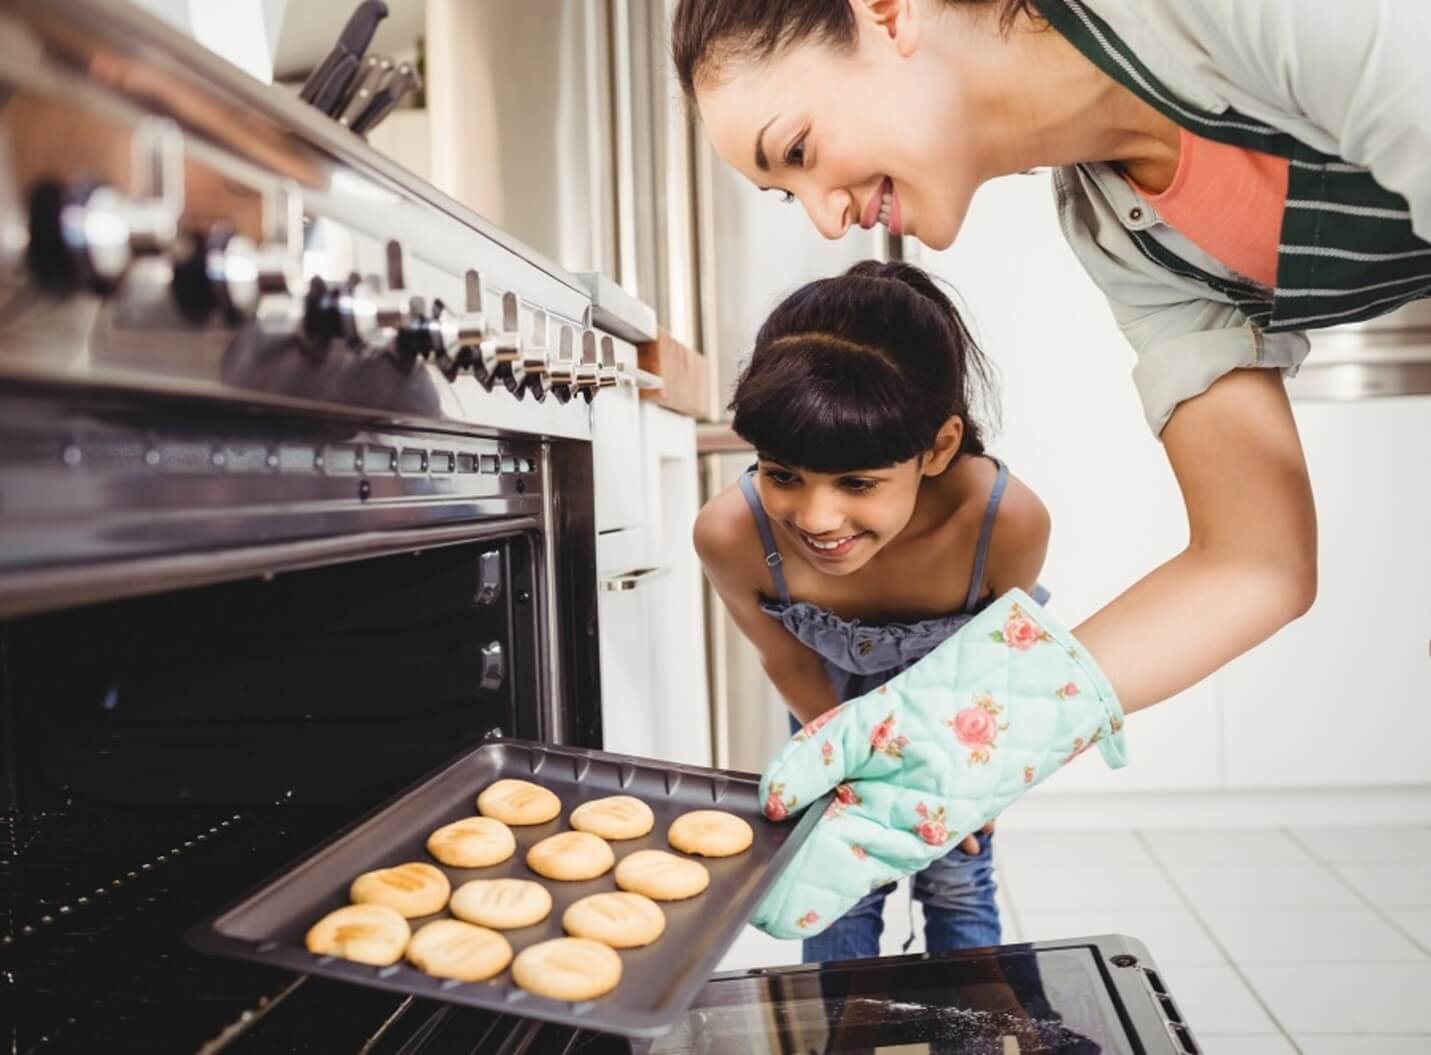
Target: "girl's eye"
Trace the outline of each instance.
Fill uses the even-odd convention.
[[[764,474],[772,483],[779,487],[785,487],[792,486],[797,482],[794,474],[776,469],[764,469]]]
[[[846,490],[856,494],[864,494],[869,492],[878,486],[878,481],[863,479],[846,479],[842,481],[842,485]]]
[[[796,199],[792,192],[786,191],[782,191],[780,201],[785,204],[793,204],[796,200]]]

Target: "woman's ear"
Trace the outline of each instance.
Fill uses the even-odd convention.
[[[961,448],[964,429],[964,423],[961,417],[954,415],[947,419],[936,435],[934,442],[921,464],[921,471],[924,476],[936,476],[942,473],[951,463]]]
[[[893,44],[900,57],[909,57],[917,48],[919,37],[919,7],[922,0],[847,0],[855,14],[862,38],[872,37]]]

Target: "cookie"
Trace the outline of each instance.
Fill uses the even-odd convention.
[[[566,937],[549,940],[529,947],[518,954],[512,965],[513,980],[521,988],[535,994],[563,1001],[580,1001],[592,999],[611,991],[619,984],[622,971],[621,959],[617,953],[606,945],[586,939]]]
[[[413,934],[407,946],[406,957],[416,968],[431,976],[465,982],[480,982],[497,975],[512,961],[513,951],[506,938],[494,931],[454,919],[438,919],[426,924]]]
[[[501,930],[514,929],[534,925],[547,917],[551,913],[552,897],[545,887],[535,881],[513,878],[502,878],[489,880],[472,880],[461,885],[454,892],[448,906],[452,915],[474,924]]]
[[[407,918],[425,916],[442,910],[450,896],[450,884],[445,874],[438,868],[422,862],[410,862],[393,867],[375,870],[358,876],[350,885],[349,899],[356,904],[369,904],[387,906]]]
[[[337,909],[321,919],[307,932],[305,944],[309,952],[320,955],[329,955],[360,963],[376,966],[388,966],[400,959],[411,934],[407,920],[392,908],[373,904],[356,904]]]
[[[710,857],[723,857],[738,854],[748,849],[753,841],[753,831],[748,822],[730,813],[716,810],[698,810],[681,815],[673,822],[668,831],[668,842],[676,849],[686,853]]]
[[[649,833],[654,825],[654,816],[649,806],[641,800],[631,796],[617,795],[594,800],[578,806],[569,817],[572,829],[589,832],[607,840],[627,840],[641,837]]]
[[[432,833],[426,843],[427,850],[436,859],[450,866],[468,868],[487,867],[505,861],[515,853],[516,839],[510,829],[501,821],[487,817],[469,817],[445,825]]]
[[[683,900],[699,894],[708,887],[710,880],[709,871],[701,863],[660,850],[641,850],[624,857],[616,867],[614,878],[617,886],[626,891],[637,893],[658,901]]]
[[[477,809],[481,815],[493,818],[509,825],[522,826],[541,824],[554,819],[561,811],[561,803],[558,797],[548,789],[526,781],[513,779],[503,779],[495,782],[482,791],[477,799]]]
[[[665,914],[655,902],[641,894],[626,892],[601,892],[578,900],[568,907],[562,917],[563,928],[572,936],[594,940],[617,949],[645,946],[659,938],[666,928]]]
[[[569,831],[551,836],[536,843],[527,853],[526,862],[530,869],[545,878],[567,881],[576,881],[596,878],[611,869],[614,863],[614,853],[605,841],[587,832]]]

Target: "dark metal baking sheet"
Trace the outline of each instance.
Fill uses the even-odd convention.
[[[186,940],[200,950],[405,993],[628,1036],[659,1036],[687,1009],[768,888],[824,811],[819,802],[795,823],[772,824],[761,815],[755,776],[547,744],[507,740],[484,744],[420,782],[271,879],[223,912],[191,929]],[[699,858],[712,875],[708,891],[687,901],[661,903],[668,921],[664,936],[646,948],[620,951],[624,976],[615,991],[593,1001],[569,1003],[532,995],[512,985],[510,970],[483,984],[435,979],[402,962],[382,969],[309,953],[304,946],[305,933],[320,917],[346,903],[349,884],[359,873],[408,861],[428,861],[446,872],[454,888],[470,879],[508,876],[541,880],[553,894],[553,911],[542,924],[505,932],[515,951],[563,934],[560,921],[566,906],[591,893],[617,889],[611,872],[595,880],[565,883],[542,880],[525,867],[526,850],[540,839],[569,828],[570,811],[585,801],[619,793],[646,800],[655,814],[655,828],[644,838],[611,843],[618,860],[639,849],[670,849],[665,836],[672,819],[692,809],[718,808],[746,818],[755,830],[750,851],[724,859]],[[552,789],[562,799],[563,813],[545,825],[513,828],[519,848],[509,861],[484,869],[455,869],[432,860],[424,849],[428,835],[443,824],[474,814],[479,790],[502,777],[527,779]],[[409,921],[415,930],[434,916]]]

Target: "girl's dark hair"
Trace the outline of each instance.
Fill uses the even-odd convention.
[[[980,454],[984,449],[982,430],[970,417],[971,402],[989,389],[989,367],[953,304],[924,271],[910,264],[869,261],[858,263],[840,276],[810,282],[785,299],[760,328],[751,359],[739,379],[732,404],[734,430],[761,454],[811,472],[836,473],[881,468],[916,457],[932,448],[937,432],[952,415],[965,423],[960,453]]]
[[[680,0],[671,27],[671,44],[677,75],[688,100],[694,98],[697,79],[736,58],[764,59],[787,46],[809,40],[842,49],[853,47],[858,35],[857,19],[847,0]],[[1034,0],[943,0],[943,2],[988,7],[998,6],[1001,26],[1007,31],[1022,12],[1040,18]]]

